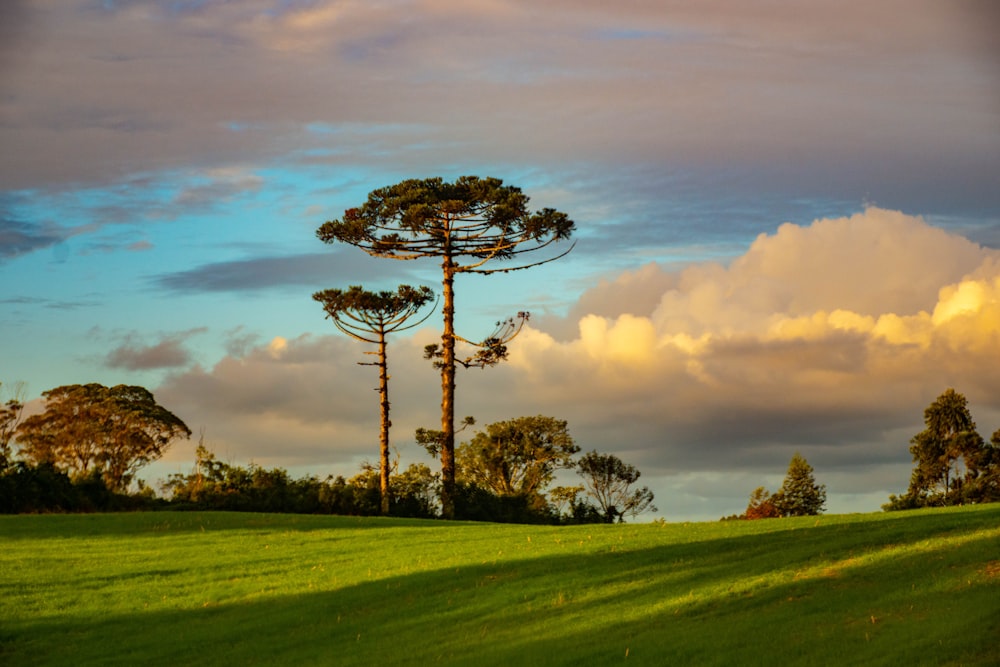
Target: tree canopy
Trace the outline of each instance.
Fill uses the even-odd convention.
[[[826,486],[816,483],[812,466],[797,451],[792,458],[781,489],[771,497],[770,501],[782,516],[803,516],[818,515],[824,511],[826,500]]]
[[[580,450],[569,433],[566,421],[540,415],[513,419],[489,424],[484,431],[477,432],[470,441],[461,445],[456,452],[457,480],[474,484],[501,496],[522,496],[530,500],[539,498],[543,490],[552,480],[556,470],[574,467],[573,456]]]
[[[950,495],[960,495],[963,481],[972,481],[977,475],[984,443],[983,438],[979,435],[969,410],[966,397],[950,387],[924,410],[925,429],[912,438],[910,450],[915,465],[911,478],[909,494],[915,497],[938,496],[947,504]]]
[[[36,463],[51,463],[78,477],[99,473],[110,490],[126,489],[138,468],[161,457],[176,438],[189,438],[192,432],[178,417],[156,402],[152,393],[140,386],[118,385],[110,388],[96,383],[58,387],[45,392],[46,405],[43,413],[30,416],[22,422],[18,430],[17,443],[21,454]]]
[[[543,250],[554,243],[569,239],[574,230],[574,222],[565,214],[549,207],[531,213],[528,207],[529,198],[517,187],[505,185],[500,178],[463,176],[450,183],[440,178],[412,179],[372,191],[362,206],[346,210],[341,219],[325,222],[317,231],[318,238],[327,243],[349,243],[374,256],[402,260],[412,260],[429,257],[440,258],[442,270],[443,328],[440,353],[432,352],[441,368],[442,408],[440,453],[442,468],[442,514],[446,519],[454,516],[453,498],[455,481],[454,402],[457,336],[454,329],[454,278],[459,273],[489,274],[529,268],[561,257],[572,249],[538,260],[526,258],[518,263],[525,255]],[[498,347],[488,340],[481,344],[485,349]],[[499,361],[503,356],[487,355],[484,360]],[[500,267],[485,268],[492,261],[502,262]]]
[[[416,322],[406,323],[422,308],[435,297],[431,288],[400,285],[395,292],[385,290],[376,292],[364,290],[362,286],[355,285],[346,290],[328,289],[313,293],[313,299],[321,303],[326,314],[341,331],[358,340],[380,345],[386,334],[413,328],[425,321],[426,317]]]

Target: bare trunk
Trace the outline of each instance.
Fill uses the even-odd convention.
[[[455,481],[454,448],[455,433],[454,421],[455,364],[454,309],[454,265],[451,257],[446,255],[443,264],[443,308],[444,330],[442,336],[443,353],[441,374],[442,388],[441,448],[442,482],[441,500],[442,504],[442,518],[453,519],[455,515],[454,501]]]
[[[389,431],[391,424],[389,417],[390,406],[388,392],[388,381],[386,345],[385,333],[380,333],[379,344],[379,376],[380,406],[381,410],[380,419],[380,511],[381,515],[388,515],[390,510],[389,467]]]

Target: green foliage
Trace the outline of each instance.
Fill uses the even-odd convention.
[[[912,438],[910,450],[915,464],[909,491],[914,496],[939,496],[945,505],[954,502],[962,482],[962,475],[960,462],[964,462],[968,479],[974,477],[976,471],[977,455],[984,445],[982,439],[976,431],[976,425],[968,409],[966,398],[950,387],[924,411],[926,429]]]
[[[382,513],[379,472],[368,466],[348,481],[340,476],[321,480],[313,475],[294,480],[283,468],[266,469],[252,463],[245,467],[220,462],[204,445],[198,445],[195,468],[190,474],[172,474],[164,485],[172,507],[191,510],[220,510],[250,512],[353,515],[370,516]],[[436,515],[435,494],[436,479],[426,465],[412,464],[403,474],[390,476],[389,515],[430,518]]]
[[[547,504],[543,501],[539,503],[537,498],[521,494],[513,494],[501,495],[480,486],[459,481],[456,485],[456,519],[484,522],[532,524],[551,524],[558,523],[558,517],[551,512]]]
[[[16,383],[9,392],[0,391],[0,474],[13,462],[12,442],[22,419],[24,407],[24,383]],[[0,390],[3,390],[3,383],[0,381]],[[3,394],[7,392],[7,397],[4,401]]]
[[[138,468],[161,457],[175,438],[190,437],[191,431],[181,420],[156,402],[152,394],[143,387],[120,385],[112,387],[92,384],[62,386],[42,393],[46,400],[45,412],[24,419],[18,429],[17,438],[20,454],[32,463],[51,463],[74,477],[84,478],[98,472],[111,490],[125,491]]]
[[[1000,505],[916,511],[904,514],[833,515],[776,521],[564,526],[454,524],[400,519],[189,512],[130,513],[113,515],[0,517],[4,546],[0,553],[0,662],[12,665],[339,665],[604,665],[623,661],[643,665],[861,665],[865,666],[996,665],[996,624],[1000,614],[996,547],[1000,534]]]
[[[73,479],[49,462],[33,465],[23,461],[17,461],[0,474],[0,514],[66,512],[64,513],[101,512],[158,508],[162,504],[149,493],[130,495],[114,492],[105,484],[100,473],[95,471],[89,475]]]
[[[636,516],[646,511],[656,511],[653,501],[653,493],[646,487],[631,489],[641,475],[638,469],[615,456],[602,454],[592,451],[581,458],[577,464],[577,469],[583,480],[587,494],[595,501],[604,521],[610,523],[616,521],[623,522],[626,516]]]
[[[912,438],[910,449],[914,464],[908,491],[902,496],[892,495],[883,509],[889,511],[929,506],[939,506],[1000,501],[1000,431],[994,434],[991,443],[987,444],[979,434],[968,407],[965,396],[949,388],[924,411],[925,429]]]
[[[386,334],[410,329],[421,324],[427,317],[416,322],[406,323],[434,298],[434,293],[430,288],[422,286],[417,288],[401,284],[395,292],[387,291],[372,292],[364,290],[361,286],[351,286],[348,290],[332,289],[323,290],[313,294],[313,299],[321,303],[324,310],[337,327],[347,335],[369,343],[380,343]]]
[[[573,456],[580,450],[569,433],[566,421],[539,415],[531,417],[520,417],[487,425],[485,430],[476,433],[470,441],[461,445],[456,452],[457,479],[486,489],[499,496],[522,496],[539,508],[545,505],[543,493],[557,470],[573,468]]]
[[[568,239],[574,230],[574,223],[565,214],[549,208],[532,213],[528,209],[529,198],[517,187],[504,185],[501,179],[464,176],[451,183],[440,178],[412,179],[373,191],[361,207],[348,209],[340,220],[326,222],[317,231],[318,238],[326,243],[341,242],[356,246],[375,256],[408,259],[427,256],[447,256],[463,263],[455,268],[457,272],[493,272],[479,268],[490,259],[508,260],[527,252],[534,252],[556,241]]]
[[[770,498],[770,502],[777,511],[784,517],[817,515],[824,511],[826,500],[826,492],[825,485],[816,484],[812,467],[799,453],[795,453],[792,458],[781,489]]]

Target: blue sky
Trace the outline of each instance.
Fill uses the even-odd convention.
[[[755,486],[778,486],[793,452],[801,450],[829,489],[831,511],[872,511],[909,481],[908,439],[921,428],[922,409],[950,385],[967,395],[984,436],[1000,428],[1000,385],[992,369],[1000,352],[1000,22],[990,3],[886,0],[879,2],[601,2],[260,0],[183,2],[23,0],[5,3],[0,16],[0,382],[26,382],[30,399],[58,385],[91,382],[145,385],[224,458],[323,474],[350,474],[376,455],[377,408],[370,369],[357,366],[364,349],[336,333],[310,294],[327,287],[393,288],[402,282],[440,286],[435,262],[396,263],[316,241],[315,228],[363,201],[369,191],[406,178],[496,176],[525,190],[533,207],[556,207],[577,221],[577,246],[567,258],[527,271],[458,281],[459,333],[476,339],[500,317],[529,309],[533,324],[515,343],[506,367],[459,376],[458,411],[485,423],[533,413],[567,419],[580,446],[615,453],[640,467],[667,519],[710,519],[741,511]],[[434,316],[423,329],[391,343],[394,440],[404,464],[424,458],[412,441],[413,428],[437,424],[437,378],[419,353],[440,332]],[[180,443],[144,475],[151,480],[190,468],[194,443]]]

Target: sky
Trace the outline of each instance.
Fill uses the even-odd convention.
[[[525,190],[532,208],[556,207],[576,221],[575,248],[563,259],[524,271],[456,280],[457,333],[472,340],[487,336],[497,320],[527,309],[531,323],[511,345],[509,362],[491,370],[459,370],[456,411],[483,424],[536,413],[565,419],[581,449],[612,453],[637,466],[667,521],[712,520],[742,511],[756,486],[777,490],[794,452],[804,455],[828,490],[828,512],[871,512],[907,486],[912,465],[907,443],[922,427],[923,410],[950,386],[965,395],[984,438],[1000,427],[1000,8],[988,0],[727,0],[533,1],[524,0],[9,0],[0,5],[0,383],[24,382],[29,400],[56,386],[90,382],[145,385],[196,434],[139,474],[150,482],[190,470],[199,437],[226,462],[284,467],[294,474],[355,474],[361,462],[378,460],[377,378],[362,344],[339,334],[310,295],[325,288],[393,289],[403,283],[441,288],[437,262],[394,262],[316,240],[315,229],[365,201],[368,192],[409,178],[493,176]],[[440,314],[389,342],[393,438],[402,465],[430,460],[413,441],[413,429],[440,424],[439,377],[422,356],[423,346],[440,339]]]

